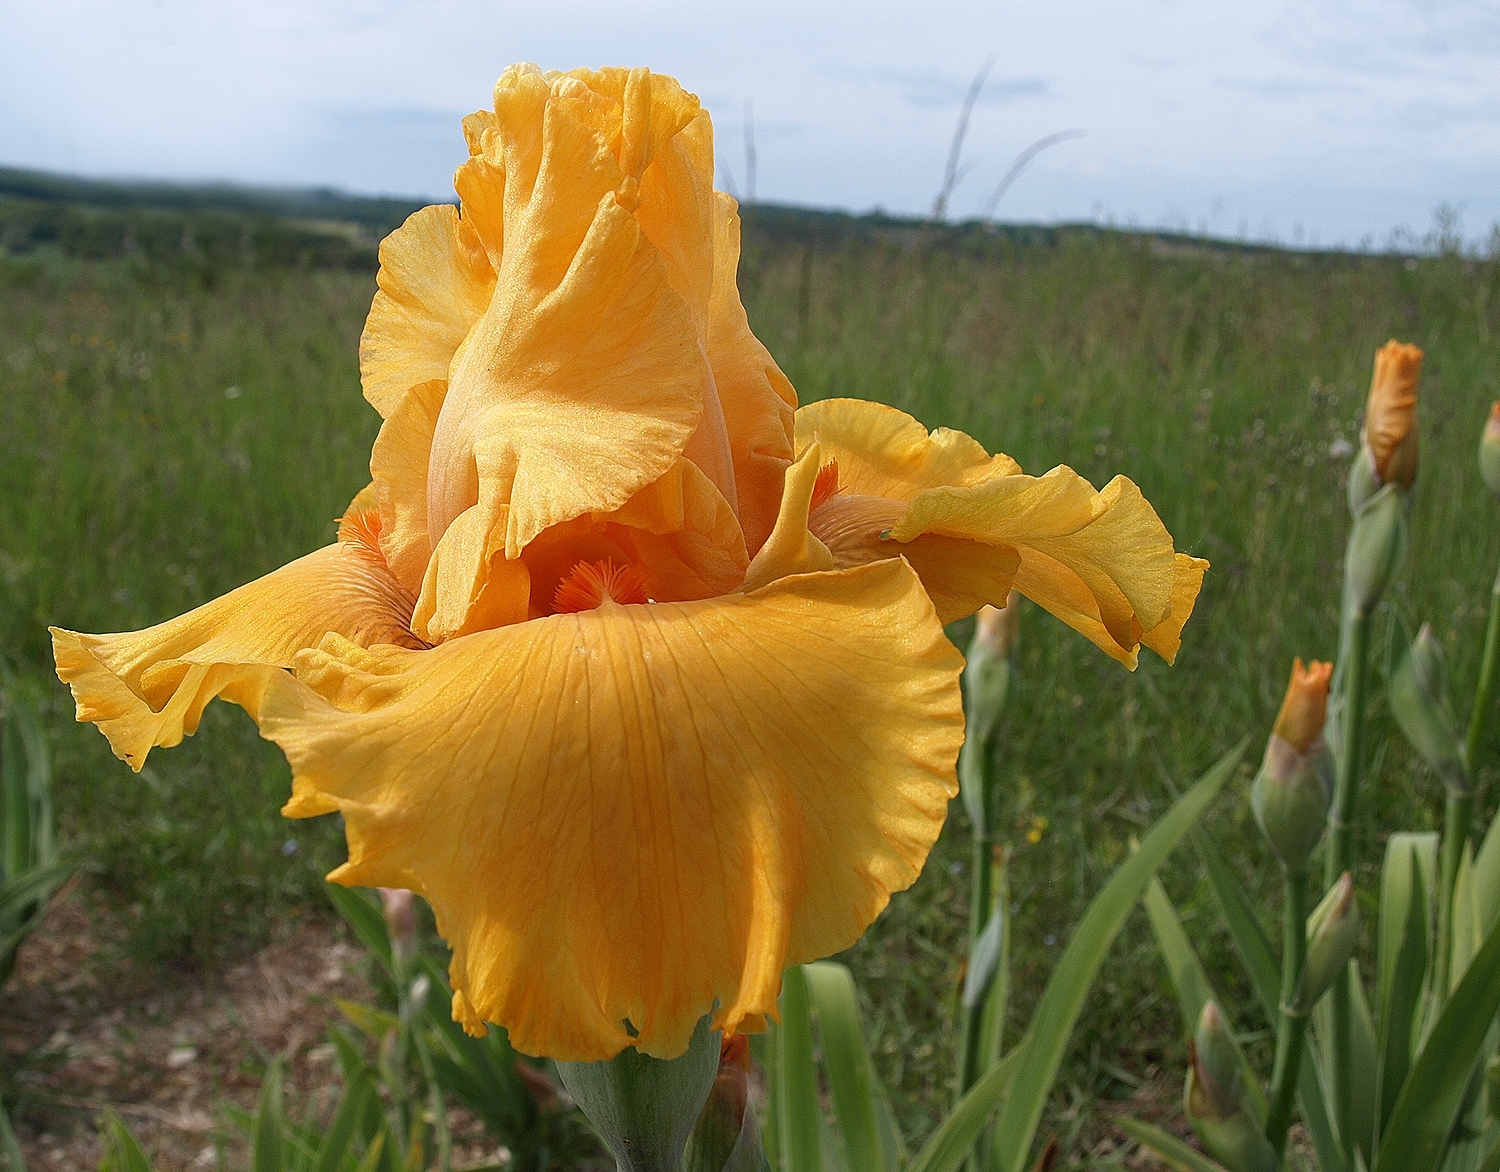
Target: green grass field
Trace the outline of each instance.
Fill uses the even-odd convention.
[[[1024,611],[1019,683],[1008,714],[1013,803],[1018,1025],[1023,1022],[1083,905],[1175,791],[1242,737],[1259,754],[1294,656],[1332,657],[1345,533],[1345,449],[1356,440],[1374,349],[1392,335],[1427,350],[1421,405],[1422,463],[1409,556],[1376,628],[1377,674],[1424,618],[1443,638],[1462,705],[1473,687],[1488,591],[1500,558],[1500,512],[1479,481],[1473,453],[1490,401],[1500,396],[1500,260],[1294,254],[1079,229],[1000,233],[768,212],[749,215],[741,285],[752,323],[806,401],[843,394],[887,401],[934,425],[961,427],[1036,472],[1066,462],[1099,485],[1120,472],[1139,483],[1183,548],[1213,562],[1175,669],[1152,659],[1131,675],[1034,606]],[[321,877],[343,850],[333,822],[285,823],[276,814],[290,784],[285,764],[237,708],[212,705],[199,734],[132,775],[93,729],[73,724],[71,699],[51,675],[47,623],[96,632],[137,628],[176,614],[332,539],[343,506],[363,484],[378,417],[360,398],[356,349],[374,273],[345,251],[333,267],[108,254],[91,259],[54,242],[0,258],[0,644],[32,682],[54,741],[63,832],[138,964],[211,967],[257,943],[290,904],[322,908]],[[948,1103],[956,985],[966,925],[968,832],[959,805],[923,876],[852,951],[878,1054],[909,1136],[919,1141]],[[1123,935],[1095,990],[1055,1096],[1056,1124],[1066,1137],[1094,1098],[1123,1096],[1158,1072],[1174,1083],[1185,1048],[1143,918]],[[1364,824],[1433,825],[1442,796],[1388,724],[1377,693]],[[1210,832],[1276,911],[1276,887],[1240,785],[1216,809]],[[1234,971],[1186,854],[1165,874],[1210,962],[1228,980]],[[1493,811],[1493,785],[1479,807],[1482,827]],[[1264,1022],[1240,1018],[1253,1041]]]

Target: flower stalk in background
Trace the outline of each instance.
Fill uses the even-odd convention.
[[[978,612],[974,634],[968,647],[963,678],[965,698],[966,734],[958,765],[961,793],[972,831],[968,950],[962,999],[962,1024],[955,1097],[958,1102],[999,1058],[1007,990],[1004,986],[1006,936],[1005,847],[996,834],[1002,777],[998,762],[998,732],[1013,682],[1019,630],[1020,595],[1012,589],[1004,607],[985,606]]]
[[[1296,1096],[1308,1012],[1312,1004],[1300,996],[1307,953],[1306,910],[1309,859],[1322,834],[1330,801],[1333,766],[1332,755],[1323,737],[1332,664],[1312,661],[1305,668],[1300,658],[1295,659],[1288,688],[1251,791],[1252,807],[1256,820],[1280,860],[1283,887],[1283,946],[1275,1057],[1265,1135],[1278,1161],[1284,1149]]]
[[[294,775],[288,817],[343,813],[350,859],[331,876],[342,884],[407,888],[426,898],[452,951],[453,1014],[471,1031],[504,1024],[518,1050],[574,1063],[682,1057],[699,1034],[754,1032],[775,1012],[783,969],[846,948],[919,872],[944,820],[963,729],[959,657],[941,626],[1021,591],[1132,668],[1142,645],[1173,660],[1207,563],[1181,554],[1136,485],[1119,476],[1099,491],[1065,466],[1035,477],[958,431],[927,429],[893,408],[851,399],[805,405],[750,329],[736,288],[740,227],[735,201],[713,190],[714,153],[708,112],[673,80],[642,69],[550,73],[519,65],[501,75],[492,106],[463,120],[470,155],[454,176],[461,205],[423,208],[381,244],[379,286],[359,348],[364,394],[384,419],[371,456],[372,482],[351,501],[335,542],[182,617],[127,635],[52,632],[59,675],[131,768],[192,732],[213,697],[240,703],[287,755]]]
[[[1376,353],[1362,442],[1349,476],[1349,500],[1354,519],[1347,546],[1339,657],[1335,674],[1331,720],[1337,731],[1331,739],[1336,757],[1335,789],[1329,813],[1330,843],[1325,858],[1325,887],[1331,887],[1343,871],[1356,872],[1355,822],[1363,753],[1363,732],[1371,617],[1397,567],[1405,541],[1407,503],[1417,475],[1418,434],[1416,408],[1423,358],[1421,348],[1391,340]],[[1352,1158],[1352,1078],[1350,1050],[1351,987],[1339,980],[1333,986],[1329,1045],[1333,1106],[1346,1157]]]

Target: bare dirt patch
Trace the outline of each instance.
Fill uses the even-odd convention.
[[[0,1008],[0,1050],[14,1107],[17,1133],[30,1170],[96,1168],[102,1152],[97,1126],[103,1110],[114,1110],[134,1129],[161,1172],[218,1167],[223,1154],[232,1165],[242,1163],[243,1142],[223,1116],[225,1101],[253,1110],[265,1065],[277,1054],[285,1058],[288,1114],[325,1113],[339,1091],[339,1077],[326,1029],[339,1015],[332,998],[367,999],[363,953],[326,919],[294,913],[275,925],[269,945],[218,974],[143,972],[121,957],[77,893],[55,905],[24,947]]]

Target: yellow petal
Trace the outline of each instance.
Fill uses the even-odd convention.
[[[1158,654],[1170,664],[1174,662],[1181,645],[1181,632],[1192,612],[1206,571],[1209,567],[1209,561],[1178,552],[1175,557],[1173,594],[1169,612],[1159,625],[1143,634],[1142,643]]]
[[[961,431],[941,428],[929,433],[917,420],[895,408],[863,400],[832,399],[802,406],[795,414],[796,446],[799,454],[814,441],[822,445],[824,461],[837,460],[841,487],[848,493],[908,501],[923,489],[975,484],[990,478],[1020,472],[1019,465],[1007,455],[990,456],[979,443]]]
[[[504,533],[503,518],[507,507],[489,495],[457,518],[444,533],[427,564],[422,586],[412,616],[412,630],[428,643],[438,643],[462,635],[526,620],[530,613],[530,577],[521,561],[507,561],[497,543]]]
[[[629,1044],[662,1058],[682,1053],[700,1015],[715,1011],[715,1027],[733,1032],[774,1011],[782,968],[846,948],[919,869],[945,818],[962,731],[958,655],[947,642],[915,575],[899,559],[856,570],[785,579],[760,592],[692,603],[602,607],[470,636],[426,652],[360,652],[335,640],[298,658],[298,680],[277,677],[260,708],[261,731],[284,748],[294,770],[293,816],[336,807],[344,816],[351,856],[337,881],[412,888],[428,898],[454,951],[455,1006],[470,1028],[498,1021],[522,1051],[575,1060],[603,1060]]]
[[[778,518],[771,534],[751,563],[746,575],[744,589],[754,590],[786,576],[828,570],[834,568],[834,559],[828,547],[808,530],[809,510],[820,466],[820,448],[813,443],[787,471]]]
[[[528,207],[506,251],[494,300],[454,363],[433,441],[428,482],[428,526],[435,537],[479,499],[481,482],[491,482],[497,495],[509,504],[505,549],[511,559],[543,529],[588,512],[615,508],[671,468],[700,420],[708,371],[687,307],[666,281],[663,263],[630,214],[607,192],[588,205],[582,236],[575,241],[571,221],[577,218],[580,188],[551,173],[557,167],[585,166],[592,139],[549,109],[549,141],[586,139],[554,154],[536,184],[535,207]],[[563,244],[574,246],[561,273],[553,271]]]
[[[413,387],[384,421],[372,449],[370,467],[383,523],[381,546],[392,572],[407,589],[414,593],[420,590],[433,546],[427,523],[427,487],[432,438],[447,390],[446,380],[435,380]]]
[[[613,513],[596,515],[595,520],[606,527],[643,573],[650,598],[659,601],[684,601],[721,595],[742,585],[749,562],[736,514],[706,475],[687,459],[680,459],[672,470]]]
[[[173,745],[196,730],[205,705],[220,694],[254,712],[269,671],[290,666],[297,651],[316,646],[327,632],[336,632],[358,645],[390,644],[421,647],[406,625],[413,601],[374,554],[357,542],[326,546],[194,610],[150,629],[122,634],[92,635],[51,628],[58,676],[72,688],[79,720],[98,724],[117,756],[139,771],[152,747]]]
[[[1174,586],[1175,558],[1169,534],[1136,485],[1118,476],[1100,493],[1070,469],[1061,466],[1041,477],[1001,476],[972,487],[931,489],[917,495],[890,535],[899,542],[928,532],[1014,546],[1022,552],[1022,564],[1015,587],[1045,607],[1049,604],[1028,589],[1038,575],[1053,574],[1080,581],[1093,598],[1093,612],[1119,647],[1132,650],[1144,630],[1152,629],[1165,619]]]
[[[1070,469],[1061,466],[1040,477],[1024,476],[1008,457],[989,457],[979,444],[961,433],[940,430],[929,435],[917,422],[896,409],[849,399],[810,404],[796,413],[799,451],[818,436],[824,460],[836,459],[840,492],[821,506],[811,518],[812,531],[828,546],[837,565],[861,564],[882,556],[906,554],[933,596],[940,616],[948,622],[987,603],[1002,607],[1012,585],[1133,668],[1141,641],[1171,659],[1203,576],[1195,561],[1174,553],[1170,535],[1136,485],[1120,476],[1099,492]],[[971,543],[971,561],[962,556],[964,542]]]
[[[768,351],[752,333],[737,289],[737,271],[740,254],[740,220],[734,199],[716,192],[715,266],[708,332],[708,355],[728,437],[736,486],[736,508],[750,555],[757,553],[773,528],[780,505],[783,477],[793,455],[792,428],[797,394]]]
[[[360,342],[360,368],[365,396],[383,417],[390,416],[410,388],[434,380],[447,380],[453,356],[472,326],[483,316],[496,282],[479,238],[450,205],[439,205],[418,210],[380,244],[378,287]]]

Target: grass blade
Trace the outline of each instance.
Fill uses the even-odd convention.
[[[335,1117],[318,1149],[312,1172],[339,1172],[350,1155],[357,1128],[365,1113],[367,1096],[374,1091],[374,1081],[367,1073],[361,1072],[346,1083],[345,1092]]]
[[[101,1172],[152,1172],[151,1163],[133,1132],[113,1111],[104,1114],[106,1155],[101,1164]]]
[[[1500,912],[1500,819],[1496,819],[1492,823],[1483,840],[1475,860],[1475,880],[1479,903],[1479,911],[1483,932],[1488,933]]]
[[[781,1000],[782,1021],[777,1032],[777,1107],[781,1172],[821,1172],[822,1162],[819,1128],[820,1114],[819,1089],[814,1065],[808,984],[802,966],[794,966],[784,972]]]
[[[262,1084],[254,1123],[253,1146],[251,1166],[252,1172],[283,1172],[285,1163],[283,1144],[283,1100],[281,1063],[277,1058],[269,1066]]]
[[[1207,1156],[1197,1151],[1170,1133],[1151,1124],[1128,1117],[1121,1117],[1116,1121],[1120,1129],[1142,1146],[1153,1152],[1174,1172],[1225,1172],[1222,1166]]]
[[[0,1157],[3,1157],[3,1165],[8,1172],[26,1172],[26,1168],[23,1160],[18,1141],[10,1124],[3,1101],[0,1101]]]
[[[1450,989],[1458,984],[1482,943],[1484,935],[1475,880],[1473,854],[1466,842],[1463,850],[1453,894],[1451,921]]]
[[[847,967],[830,961],[806,965],[803,970],[817,1020],[825,1073],[851,1168],[866,1172],[884,1169],[895,1172],[895,1164],[888,1160],[876,1115],[874,1086],[876,1078],[863,1035],[854,980]]]
[[[1500,933],[1492,929],[1432,1029],[1398,1098],[1374,1166],[1383,1172],[1430,1172],[1437,1167],[1475,1065],[1500,1005]]]
[[[1185,1033],[1191,1037],[1197,1026],[1204,1004],[1215,997],[1199,959],[1182,928],[1178,915],[1159,879],[1153,877],[1142,900],[1160,952],[1177,996]]]
[[[908,1167],[905,1172],[956,1172],[967,1160],[993,1112],[1006,1098],[1020,1068],[1028,1043],[1024,1041],[980,1079],[960,1101]]]
[[[995,1129],[996,1172],[1020,1172],[1029,1153],[1034,1135],[1078,1016],[1102,960],[1121,927],[1158,868],[1211,803],[1237,767],[1243,753],[1243,745],[1224,755],[1156,824],[1133,855],[1120,865],[1089,907],[1058,962],[1035,1010],[1014,1092],[1007,1099]]]

